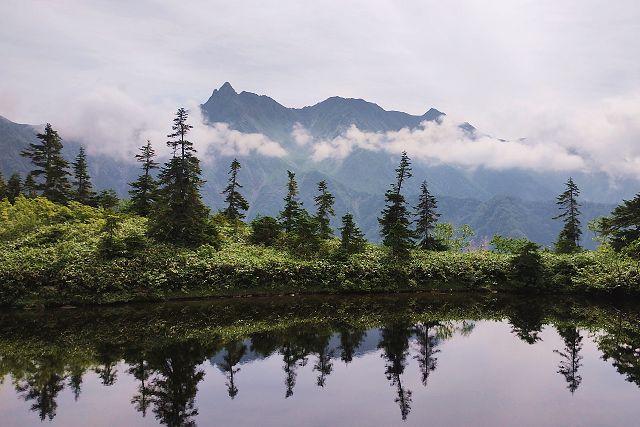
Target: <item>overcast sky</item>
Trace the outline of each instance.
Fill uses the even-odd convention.
[[[73,117],[90,118],[79,110],[104,100],[104,107],[92,107],[104,115],[123,103],[122,114],[145,114],[145,109],[161,107],[170,111],[181,105],[194,105],[206,101],[212,90],[229,80],[235,88],[268,95],[287,106],[304,107],[334,95],[368,99],[386,108],[421,114],[433,106],[490,134],[506,138],[556,136],[555,132],[572,133],[573,127],[593,126],[594,138],[603,138],[602,144],[614,144],[621,134],[627,147],[640,132],[640,0],[488,0],[309,1],[291,0],[265,1],[177,1],[1,0],[0,5],[0,114],[18,122],[39,123]]]

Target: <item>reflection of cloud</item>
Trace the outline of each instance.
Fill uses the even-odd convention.
[[[133,100],[127,93],[112,87],[101,87],[85,95],[69,101],[68,108],[53,115],[52,120],[53,127],[59,129],[64,138],[80,142],[86,146],[90,154],[104,154],[113,157],[132,161],[139,146],[149,139],[160,155],[168,154],[170,150],[166,147],[167,135],[171,130],[172,119],[177,107],[162,104],[150,105],[143,105]],[[209,155],[233,155],[244,156],[254,151],[265,156],[280,157],[286,155],[286,151],[276,142],[261,134],[247,134],[230,129],[226,123],[216,123],[209,127],[204,123],[199,107],[195,102],[188,106],[190,114],[189,122],[193,127],[187,138],[193,142],[201,157],[205,158]]]

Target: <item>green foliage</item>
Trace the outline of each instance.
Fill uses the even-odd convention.
[[[96,195],[93,188],[89,174],[87,161],[84,147],[80,147],[79,152],[75,160],[72,164],[73,173],[74,177],[73,188],[71,192],[73,200],[81,203],[90,205],[93,204]]]
[[[287,247],[294,253],[306,257],[317,253],[320,248],[321,240],[319,232],[320,232],[320,226],[316,219],[310,216],[304,209],[299,215],[295,223],[295,228],[290,232],[286,234],[286,241]]]
[[[419,240],[418,246],[422,249],[427,250],[444,250],[444,245],[433,236],[438,218],[440,214],[436,212],[437,206],[437,202],[434,196],[430,194],[427,186],[427,182],[423,181],[420,188],[420,194],[418,204],[415,209],[416,223],[416,235]]]
[[[363,252],[366,247],[366,240],[363,234],[355,223],[351,214],[345,214],[342,218],[342,227],[340,227],[341,234],[340,247],[343,252],[347,254],[353,254]]]
[[[34,198],[38,196],[37,187],[37,185],[34,178],[32,173],[29,173],[25,179],[25,181],[22,190],[23,195],[28,198]]]
[[[250,237],[251,243],[259,245],[270,246],[274,246],[279,239],[282,233],[282,228],[278,221],[275,218],[267,216],[257,216],[251,223],[252,231]]]
[[[6,197],[7,197],[6,188],[6,183],[4,179],[2,172],[0,172],[0,201]]]
[[[532,242],[526,242],[515,248],[514,256],[511,261],[511,266],[513,270],[512,277],[517,280],[530,287],[537,285],[541,281],[543,271],[542,258],[539,252],[540,246]]]
[[[638,241],[640,238],[640,193],[630,200],[624,200],[622,204],[616,207],[608,217],[604,218],[600,221],[600,225],[601,233],[607,237],[612,247],[617,251],[623,251],[635,258],[640,258],[640,245]]]
[[[228,186],[221,193],[226,195],[225,200],[227,207],[223,210],[223,214],[232,222],[236,222],[244,219],[245,215],[242,211],[246,211],[249,209],[249,205],[245,198],[241,195],[237,189],[242,188],[242,186],[237,180],[237,175],[241,166],[238,160],[234,159],[231,164],[229,174],[230,176]]]
[[[128,192],[131,198],[130,211],[142,216],[149,216],[153,205],[157,198],[158,184],[152,175],[152,171],[158,168],[158,164],[155,160],[156,154],[149,140],[146,144],[139,149],[139,153],[135,155],[136,161],[141,162],[142,173],[137,180],[129,184],[131,188]]]
[[[471,243],[471,239],[475,234],[472,228],[466,224],[456,227],[449,223],[439,223],[435,225],[434,234],[434,238],[441,243],[444,249],[450,251],[459,252],[468,249]]]
[[[106,189],[108,190],[103,190],[99,192],[95,198],[96,205],[104,209],[112,210],[116,208],[119,204],[119,199],[116,193],[113,189]]]
[[[209,219],[209,211],[201,199],[200,188],[204,182],[200,179],[201,172],[199,160],[195,155],[195,150],[192,142],[185,139],[192,126],[187,123],[188,113],[183,107],[177,111],[172,127],[173,133],[167,136],[171,139],[166,144],[173,149],[173,156],[164,166],[159,177],[160,187],[158,201],[150,218],[150,234],[160,241],[186,246],[196,246],[207,243],[214,243],[216,233]]]
[[[48,122],[45,127],[45,131],[36,135],[41,142],[37,144],[30,143],[28,148],[23,151],[21,155],[30,159],[35,167],[31,173],[37,178],[42,178],[42,183],[38,184],[38,190],[41,190],[43,196],[54,202],[61,203],[65,203],[69,200],[70,186],[68,179],[69,173],[67,169],[69,165],[62,155],[61,151],[63,147],[62,140],[58,134]]]
[[[523,238],[512,238],[503,236],[496,234],[491,239],[490,243],[493,247],[493,250],[498,253],[512,254],[516,254],[521,252],[525,246],[532,242],[528,240]]]
[[[406,152],[402,152],[400,163],[396,171],[396,181],[385,194],[385,206],[378,220],[381,228],[380,233],[383,238],[383,244],[391,249],[391,254],[397,257],[403,257],[407,255],[409,250],[413,245],[414,232],[410,228],[411,222],[405,199],[401,192],[403,183],[411,176],[411,165],[410,160]]]
[[[299,201],[298,196],[298,186],[293,172],[288,170],[287,172],[288,176],[287,190],[287,194],[284,199],[285,204],[283,209],[279,215],[279,219],[284,231],[287,233],[293,231],[302,212],[302,202]]]
[[[6,188],[6,195],[8,199],[11,203],[14,203],[17,197],[21,195],[22,191],[22,184],[21,177],[19,173],[13,173],[8,181]]]
[[[580,237],[582,233],[579,217],[580,215],[580,205],[577,200],[579,196],[580,192],[576,185],[570,177],[566,184],[566,189],[562,194],[558,196],[556,204],[560,207],[561,213],[552,219],[563,219],[564,225],[559,235],[555,245],[556,252],[561,253],[574,253],[580,251]]]
[[[323,180],[318,183],[318,188],[319,194],[314,198],[316,209],[315,219],[319,225],[319,233],[321,239],[328,239],[334,234],[330,226],[330,218],[336,215],[333,208],[335,197],[328,191],[327,182]]]

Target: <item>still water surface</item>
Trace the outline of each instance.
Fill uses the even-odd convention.
[[[392,426],[397,425],[480,426],[541,425],[574,426],[638,425],[640,413],[640,315],[636,304],[550,299],[443,296],[390,296],[386,297],[323,297],[226,300],[132,306],[103,309],[82,309],[0,313],[0,424],[4,426],[58,425],[63,426],[196,426]]]

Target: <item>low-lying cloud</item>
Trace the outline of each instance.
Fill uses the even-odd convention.
[[[89,155],[105,155],[123,160],[133,160],[138,148],[149,139],[160,156],[168,156],[170,151],[166,144],[177,107],[163,102],[147,105],[137,102],[124,91],[111,87],[102,87],[67,102],[68,108],[52,114],[51,122],[54,127],[59,130],[64,139],[76,141],[86,146]],[[191,102],[184,106],[189,110],[189,122],[193,127],[188,136],[194,145],[204,162],[218,156],[246,156],[254,152],[264,156],[275,157],[283,157],[288,153],[280,144],[261,134],[255,133],[244,133],[231,129],[228,124],[220,123],[207,124],[197,103]]]

